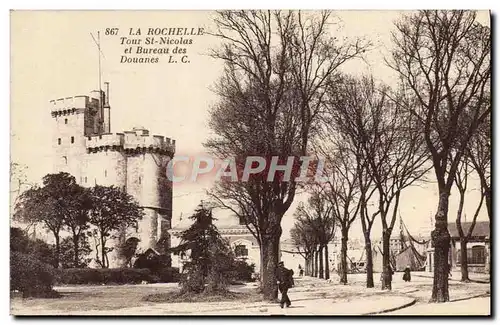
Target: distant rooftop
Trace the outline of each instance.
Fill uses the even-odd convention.
[[[472,234],[473,237],[490,237],[490,222],[488,221],[477,221],[474,227]],[[454,222],[448,223],[448,230],[452,238],[458,238],[459,236],[455,221]],[[462,222],[462,229],[464,232],[464,234],[467,234],[472,223],[473,222]]]

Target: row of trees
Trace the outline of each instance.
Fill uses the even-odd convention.
[[[346,254],[349,228],[357,217],[361,220],[367,256],[367,286],[373,287],[370,232],[375,219],[379,215],[382,225],[384,275],[383,288],[389,288],[389,241],[395,222],[402,191],[408,187],[426,179],[429,169],[433,171],[439,191],[435,228],[431,235],[435,250],[435,272],[432,300],[448,301],[448,254],[450,238],[447,228],[449,195],[466,156],[480,178],[482,190],[489,212],[490,188],[488,169],[489,156],[477,154],[478,150],[489,151],[489,135],[479,135],[482,129],[487,130],[491,111],[490,90],[490,29],[477,23],[475,11],[421,11],[404,15],[395,25],[392,54],[385,62],[398,74],[398,84],[390,87],[369,76],[357,78],[340,73],[339,69],[345,62],[363,55],[370,47],[370,42],[358,39],[351,40],[335,38],[331,13],[309,14],[292,11],[224,11],[218,13],[215,22],[218,29],[212,34],[222,40],[223,47],[213,52],[214,57],[223,60],[225,69],[215,89],[221,100],[211,110],[210,125],[215,135],[205,146],[218,158],[236,157],[238,166],[243,166],[246,157],[258,155],[270,161],[272,156],[279,156],[284,163],[291,156],[298,157],[312,155],[325,157],[327,182],[307,184],[306,189],[328,202],[324,208],[333,216],[342,236],[342,282],[346,283]],[[295,181],[300,169],[297,165],[289,182],[278,176],[268,181],[268,170],[251,177],[248,182],[219,181],[210,194],[219,207],[230,209],[247,223],[260,245],[262,260],[261,280],[265,297],[273,299],[277,294],[274,276],[277,260],[282,218],[289,208],[300,185]],[[323,245],[318,242],[303,244],[309,252]],[[299,208],[299,219],[309,219],[307,209]],[[309,229],[317,229],[312,221]]]
[[[246,157],[258,155],[269,161],[274,155],[285,161],[291,156],[298,157],[310,155],[310,139],[315,135],[325,100],[326,86],[329,79],[335,75],[344,63],[363,54],[369,47],[370,43],[360,39],[350,40],[333,37],[330,31],[339,24],[332,22],[330,11],[322,12],[318,15],[292,11],[221,11],[214,18],[216,29],[212,34],[222,41],[222,47],[213,51],[212,56],[224,62],[224,72],[215,88],[220,100],[211,110],[209,124],[215,136],[204,145],[217,158],[237,157],[236,165],[244,166]],[[278,296],[275,274],[279,255],[279,243],[282,232],[281,221],[294,200],[298,185],[293,174],[290,181],[282,181],[280,177],[274,177],[271,182],[267,182],[267,172],[251,176],[248,182],[234,182],[223,180],[212,189],[211,196],[218,207],[228,209],[245,221],[257,240],[261,249],[261,282],[264,298],[273,300]]]
[[[491,57],[491,37],[490,28],[477,23],[475,11],[421,11],[416,14],[406,16],[397,23],[393,41],[395,47],[389,64],[400,76],[403,89],[406,91],[408,100],[404,104],[413,116],[417,118],[423,130],[425,145],[430,156],[438,188],[439,198],[435,218],[435,228],[432,233],[432,242],[435,249],[435,262],[432,300],[440,302],[449,300],[447,271],[450,236],[447,228],[448,220],[449,199],[460,165],[470,148],[474,138],[478,138],[480,127],[490,128],[484,125],[491,115]],[[486,173],[486,165],[475,170],[479,174]]]
[[[62,172],[57,174],[49,174],[44,177],[42,186],[35,185],[21,194],[15,207],[14,219],[30,225],[40,225],[54,236],[55,247],[54,262],[54,267],[84,267],[88,261],[85,256],[90,252],[88,239],[93,238],[95,243],[96,261],[101,267],[105,268],[109,267],[108,253],[115,249],[106,244],[117,235],[117,231],[133,226],[137,226],[137,222],[142,218],[143,214],[142,210],[131,196],[118,188],[113,186],[106,187],[97,185],[91,188],[85,188],[77,184],[75,178],[70,174]],[[69,261],[65,255],[72,253],[73,263],[61,263],[61,261]],[[62,237],[69,232],[70,237]]]
[[[326,279],[330,278],[329,258],[328,245],[333,239],[335,234],[337,221],[331,205],[328,205],[323,196],[319,193],[313,193],[306,204],[300,204],[295,213],[296,220],[294,226],[291,230],[291,238],[296,246],[300,255],[304,256],[305,262],[305,275],[313,276]]]

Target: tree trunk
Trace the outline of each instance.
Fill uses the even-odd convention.
[[[314,275],[314,251],[312,251],[310,257],[309,256],[310,269],[310,273],[309,275],[313,277]]]
[[[491,207],[491,191],[489,187],[485,190],[485,196],[487,211],[489,220],[491,220],[491,212],[492,214]]]
[[[318,260],[319,250],[316,250],[314,256],[314,265],[315,263],[314,270],[314,277],[318,277],[319,273],[318,271],[319,269]]]
[[[491,221],[491,188],[487,181],[483,170],[483,172],[478,173],[480,180],[482,189],[484,194],[483,193],[486,203],[488,217]],[[476,171],[480,167],[475,164]]]
[[[312,269],[312,275],[313,277],[317,277],[317,254],[316,250],[313,251],[313,255],[312,264],[313,264]]]
[[[59,233],[54,233],[55,241],[55,251],[56,249],[55,258],[55,266],[56,268],[60,268],[60,238]]]
[[[366,266],[366,284],[367,288],[373,288],[374,286],[373,271],[373,255],[371,242],[370,235],[365,232],[364,234],[365,238],[365,244]]]
[[[308,276],[312,276],[312,254],[311,252],[308,256],[307,260],[308,266],[308,270],[307,274]]]
[[[277,286],[276,271],[278,263],[279,253],[279,242],[280,236],[267,235],[262,238],[261,254],[262,258],[262,290],[264,299],[270,301],[274,301],[278,298]]]
[[[440,188],[440,197],[437,212],[435,216],[435,228],[431,234],[431,238],[434,249],[434,268],[433,285],[431,301],[434,302],[445,302],[449,301],[448,281],[449,267],[449,261],[450,235],[447,228],[447,221],[449,198],[449,192]]]
[[[461,238],[460,241],[460,247],[461,255],[460,259],[461,265],[461,281],[464,282],[470,282],[468,270],[467,253],[467,239],[465,238]]]
[[[340,278],[340,283],[347,285],[347,252],[348,234],[348,230],[346,229],[342,229],[341,248],[341,257]]]
[[[101,234],[101,252],[102,268],[108,268],[108,264],[105,262],[107,261],[106,257],[106,253],[104,237]]]
[[[263,283],[264,266],[264,261],[263,256],[264,256],[262,252],[262,244],[260,244],[261,249],[260,250],[260,277],[261,288],[262,290],[263,285],[264,281]]]
[[[323,246],[320,246],[319,249],[319,254],[318,258],[319,262],[319,278],[322,279],[324,278],[324,269],[323,250]]]
[[[330,267],[329,258],[328,245],[326,245],[324,246],[324,250],[325,268],[325,278],[326,280],[330,279]]]
[[[74,261],[74,267],[77,268],[79,267],[79,236],[77,235],[73,235]]]
[[[308,258],[309,264],[309,276],[314,276],[314,251],[311,251],[311,252]]]
[[[382,268],[383,272],[382,277],[382,290],[392,290],[392,269],[390,266],[390,233],[387,229],[383,229],[382,244],[383,250],[382,248],[383,259]]]

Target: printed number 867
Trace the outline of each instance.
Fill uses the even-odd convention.
[[[105,33],[105,35],[118,35],[118,30],[120,29],[116,28],[106,28]]]

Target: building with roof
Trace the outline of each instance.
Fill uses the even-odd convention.
[[[467,262],[469,271],[474,272],[489,272],[490,256],[490,225],[489,221],[477,221],[473,229],[470,239],[467,244]],[[452,268],[460,268],[461,258],[460,240],[460,236],[457,228],[456,223],[448,223],[448,229],[451,238],[450,261]],[[465,235],[467,234],[473,222],[462,222],[462,229]]]
[[[245,224],[238,222],[237,218],[226,218],[222,219],[216,219],[214,223],[223,239],[226,239],[233,250],[237,258],[245,261],[249,264],[255,264],[255,271],[259,273],[260,265],[260,248],[256,239]],[[186,218],[184,219],[180,218],[179,223],[169,230],[171,241],[171,247],[175,247],[181,244],[180,233],[190,227],[190,221]],[[185,254],[181,253],[178,255],[172,253],[172,267],[178,267],[182,272],[183,264],[190,258]]]
[[[491,236],[490,223],[489,221],[477,221],[474,227],[470,238],[467,244],[467,256],[468,268],[470,272],[488,273],[490,270],[490,257],[491,253],[490,248],[490,240]],[[461,257],[460,236],[455,222],[451,223],[448,223],[448,230],[450,234],[450,239],[449,262],[453,270],[459,270],[461,265]],[[428,261],[426,270],[432,273],[434,265],[434,248],[430,247],[427,252],[427,259]],[[462,222],[462,227],[464,234],[467,234],[473,222]]]

